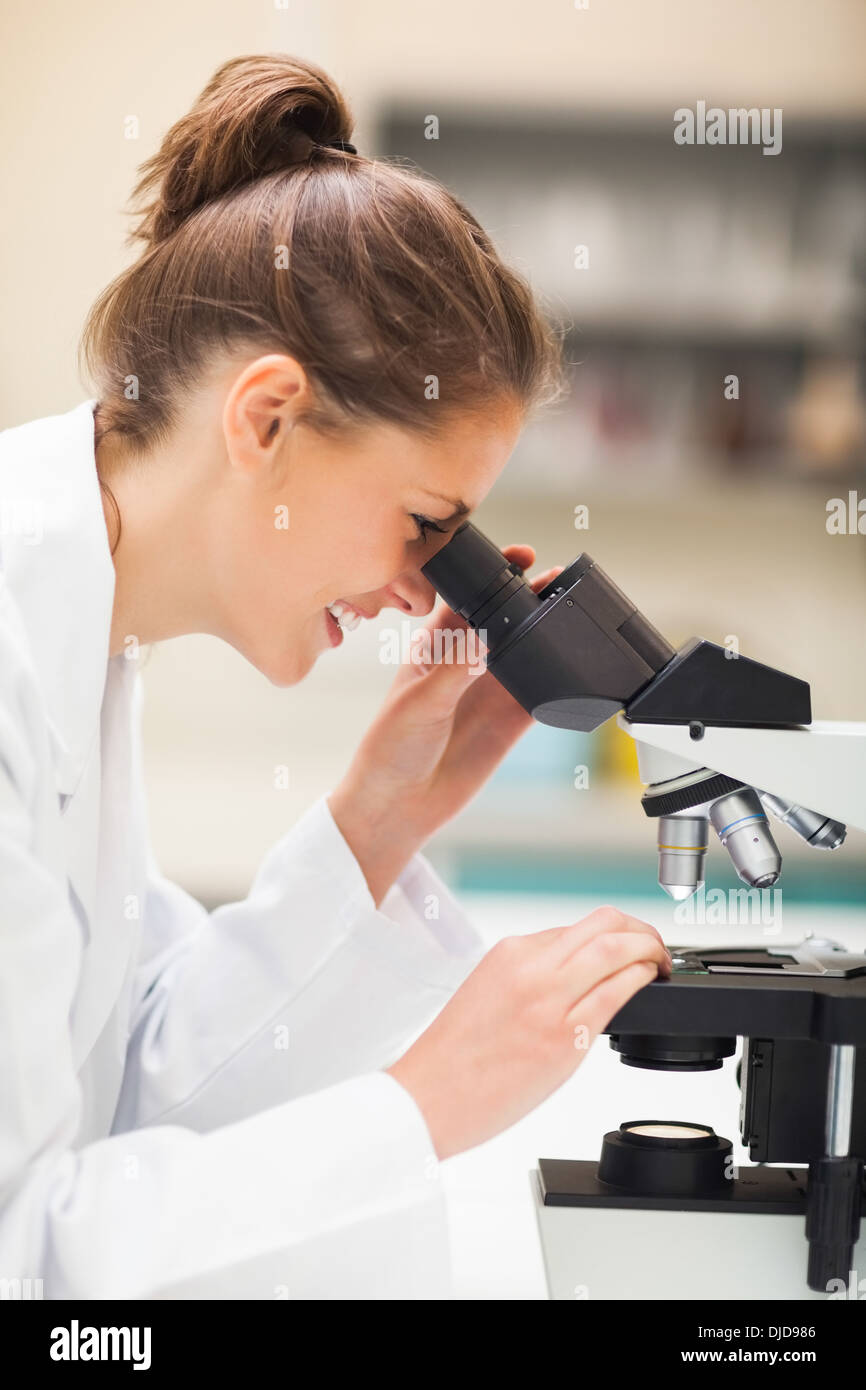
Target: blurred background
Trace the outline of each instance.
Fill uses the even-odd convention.
[[[184,0],[45,4],[7,4],[3,12],[2,177],[6,197],[0,426],[68,409],[86,394],[76,376],[75,345],[90,301],[125,261],[123,209],[137,168],[223,60],[246,52],[282,50],[313,58],[333,74],[351,100],[360,150],[414,162],[455,188],[569,329],[570,398],[531,425],[477,521],[498,543],[531,542],[545,568],[588,550],[675,645],[696,633],[809,679],[819,718],[866,718],[866,537],[827,533],[828,500],[866,497],[866,406],[863,365],[866,276],[866,11],[861,0],[654,0],[565,0],[408,3],[404,0]],[[338,778],[391,681],[373,624],[325,656],[302,687],[278,692],[229,649],[208,638],[181,639],[151,651],[146,661],[146,762],[154,846],[165,870],[210,905],[244,894],[263,850]],[[611,723],[590,737],[535,727],[476,801],[431,844],[429,854],[484,915],[532,924],[534,895],[561,895],[569,916],[584,898],[650,903],[657,917],[670,909],[656,888],[653,828],[641,814],[633,746]],[[812,854],[779,830],[790,902],[857,903],[866,899],[866,836],[855,833],[835,859]],[[752,146],[676,146],[673,111],[706,104],[783,109],[783,150],[773,157]],[[722,851],[711,857],[716,883],[737,883]]]

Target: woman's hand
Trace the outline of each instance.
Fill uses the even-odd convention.
[[[573,1073],[596,1037],[631,997],[653,979],[670,975],[670,956],[655,928],[610,907],[601,907],[576,924],[500,941],[485,957],[430,1026],[388,1072],[412,1095],[423,1115],[440,1160],[490,1139],[532,1110]]]
[[[474,661],[408,662],[401,668],[381,712],[365,736],[347,774],[328,800],[333,817],[360,865],[377,905],[413,854],[474,795],[533,719],[485,669],[476,649]],[[431,651],[436,652],[435,631],[467,632],[466,622],[442,604],[424,625]],[[524,569],[533,563],[534,551],[527,545],[505,547],[504,555]],[[559,566],[533,579],[532,587],[538,591],[562,570]]]

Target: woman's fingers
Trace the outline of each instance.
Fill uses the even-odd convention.
[[[588,1049],[615,1016],[636,993],[658,977],[657,963],[644,960],[637,960],[602,980],[579,1000],[568,1012],[567,1021],[574,1039],[574,1047],[578,1050]]]
[[[503,547],[502,552],[506,559],[515,564],[525,571],[535,562],[536,552],[532,546],[520,543]]]
[[[669,973],[668,954],[662,942],[647,932],[624,931],[598,934],[573,955],[559,971],[563,987],[574,1003],[604,980],[633,964],[643,961],[656,966],[660,975]]]
[[[663,939],[658,931],[650,924],[631,916],[612,906],[601,906],[576,922],[545,929],[532,933],[532,939],[540,945],[547,942],[554,964],[562,966],[579,950],[596,936],[602,933],[634,932],[648,934],[664,947]]]
[[[532,589],[536,592],[543,588],[563,571],[564,566],[555,566],[544,571],[540,574],[532,578],[530,582]]]
[[[560,963],[564,964],[594,938],[602,934],[613,933],[633,933],[646,935],[662,946],[666,958],[668,954],[660,933],[652,925],[610,906],[601,906],[579,921],[554,930],[559,935],[551,938],[552,947],[558,954]]]

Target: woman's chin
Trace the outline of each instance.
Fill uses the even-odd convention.
[[[315,641],[320,633],[312,634],[307,633],[299,636],[297,640],[281,650],[263,653],[260,659],[253,662],[275,687],[289,687],[297,684],[307,676],[323,653],[331,648],[321,640]]]
[[[334,645],[333,637],[325,620],[326,615],[324,609],[315,621],[287,636],[284,632],[281,645],[277,648],[262,645],[256,648],[247,645],[240,651],[272,685],[282,688],[296,685],[310,672],[320,656]]]
[[[319,653],[313,652],[300,657],[296,651],[271,657],[266,666],[259,663],[258,668],[276,688],[286,688],[296,685],[307,675],[314,665]]]

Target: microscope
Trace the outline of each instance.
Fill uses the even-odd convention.
[[[603,1136],[599,1159],[540,1159],[531,1179],[551,1298],[817,1298],[866,1296],[866,1241],[858,1251],[866,1153],[866,956],[810,936],[794,947],[671,947],[673,974],[641,989],[606,1027],[610,1045],[625,1066],[676,1073],[716,1070],[741,1047],[739,1129],[751,1162],[737,1169],[731,1141],[704,1124],[663,1119],[629,1121]],[[583,553],[537,594],[494,544],[467,522],[422,569],[428,580],[485,643],[487,669],[538,722],[565,729],[591,732],[612,716],[636,742],[644,813],[656,825],[660,886],[678,903],[702,888],[711,828],[748,891],[771,888],[780,878],[781,860],[770,825],[770,816],[819,851],[839,848],[849,825],[866,830],[866,724],[812,722],[810,689],[805,681],[695,637],[675,650],[590,557]]]

